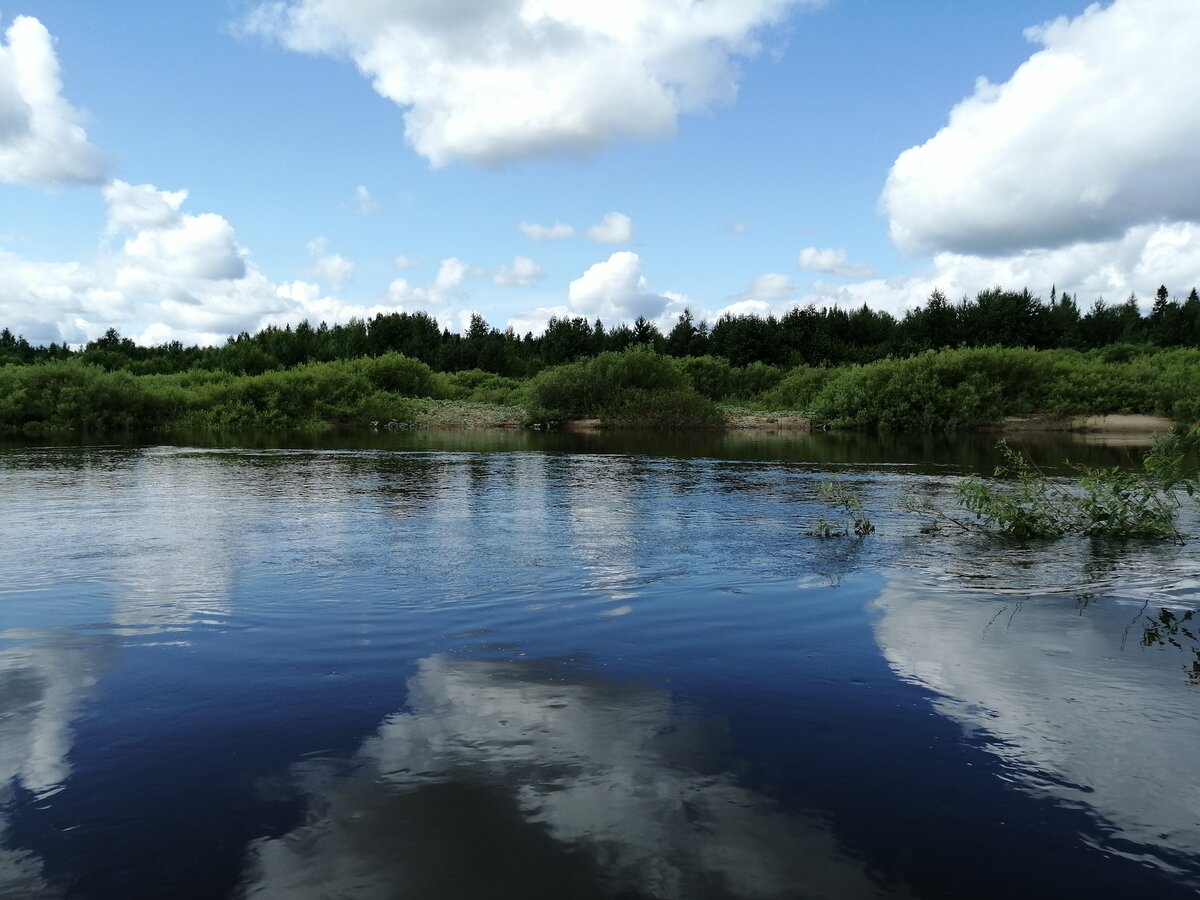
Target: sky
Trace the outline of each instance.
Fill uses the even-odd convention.
[[[953,299],[995,286],[1076,293],[1082,307],[1137,295],[1145,306],[1162,283],[1181,300],[1200,279],[1200,9],[1195,0],[1011,0],[981,3],[941,0],[386,0],[201,0],[187,3],[0,0],[0,325],[37,342],[83,343],[113,328],[141,343],[212,343],[271,324],[342,322],[383,312],[424,310],[457,331],[477,312],[495,327],[538,333],[550,316],[582,316],[612,324],[644,316],[668,330],[685,308],[711,322],[724,313],[779,314],[796,305],[869,306],[900,315],[938,288]]]

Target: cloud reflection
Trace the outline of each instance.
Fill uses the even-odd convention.
[[[867,897],[883,893],[839,846],[828,825],[817,816],[783,812],[768,798],[743,787],[717,764],[722,723],[675,707],[667,691],[569,678],[552,664],[453,660],[437,655],[424,660],[409,684],[409,711],[389,717],[349,763],[299,766],[295,772],[310,800],[309,822],[285,835],[255,842],[247,894],[252,897],[517,896],[789,897],[810,896]]]
[[[21,788],[42,799],[58,791],[71,772],[68,756],[73,742],[71,723],[78,717],[82,705],[94,691],[100,676],[112,666],[117,650],[115,638],[83,639],[64,634],[51,636],[40,644],[23,644],[0,651],[0,896],[28,898],[58,895],[43,878],[41,860],[33,853],[8,846],[6,817],[15,791]],[[0,635],[0,639],[12,639],[13,635]]]
[[[1179,655],[1140,648],[1143,603],[1088,595],[1086,605],[1070,594],[1013,595],[1006,603],[918,580],[891,582],[876,603],[883,612],[875,625],[876,639],[891,667],[903,678],[936,692],[935,708],[971,733],[985,737],[984,747],[1002,760],[1006,777],[1027,790],[1094,813],[1108,822],[1108,849],[1136,855],[1168,868],[1170,854],[1193,855],[1200,846],[1200,783],[1189,770],[1200,740],[1195,691],[1179,674]]]

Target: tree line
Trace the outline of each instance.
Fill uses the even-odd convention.
[[[62,344],[35,345],[5,328],[0,331],[0,365],[75,358],[109,371],[127,371],[133,374],[171,374],[199,369],[253,375],[314,363],[402,354],[440,372],[482,371],[510,377],[528,378],[541,370],[637,346],[648,346],[663,355],[681,358],[717,356],[738,367],[759,363],[781,367],[859,364],[946,348],[1013,347],[1090,350],[1119,344],[1200,347],[1200,297],[1194,287],[1182,303],[1161,286],[1149,313],[1143,316],[1135,294],[1119,305],[1099,300],[1082,312],[1075,297],[1052,289],[1048,303],[1030,292],[993,288],[953,303],[938,289],[925,302],[899,318],[866,306],[850,311],[837,307],[798,306],[781,316],[723,315],[715,323],[697,322],[686,309],[666,335],[644,318],[610,327],[581,317],[552,318],[541,336],[490,327],[481,315],[474,315],[465,334],[451,333],[426,312],[384,314],[334,325],[269,326],[252,335],[244,331],[217,347],[184,346],[180,341],[145,347],[111,329],[79,350]]]

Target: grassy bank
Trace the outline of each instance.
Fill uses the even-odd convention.
[[[718,357],[669,358],[644,347],[608,353],[543,370],[531,379],[509,378],[474,370],[446,374],[400,354],[303,365],[254,375],[197,370],[167,375],[135,375],[123,370],[109,371],[76,359],[0,367],[0,432],[12,434],[105,433],[167,429],[250,431],[310,431],[336,427],[529,424],[589,418],[611,427],[666,428],[718,428],[758,415],[766,419],[807,418],[826,427],[897,431],[950,431],[984,426],[1010,416],[1042,414],[1057,416],[1141,413],[1189,423],[1200,420],[1200,350],[1115,346],[1096,351],[1001,349],[946,350],[852,366],[779,368],[759,363],[738,367]]]

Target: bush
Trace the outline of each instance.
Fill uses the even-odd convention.
[[[1000,442],[1005,463],[996,469],[995,476],[1006,481],[995,484],[976,477],[965,480],[957,489],[958,502],[976,517],[978,529],[1019,540],[1057,538],[1070,533],[1110,539],[1146,538],[1183,540],[1174,526],[1182,491],[1193,496],[1195,489],[1194,473],[1184,464],[1188,449],[1196,444],[1197,432],[1187,434],[1178,429],[1159,438],[1150,452],[1145,455],[1142,472],[1131,472],[1118,469],[1086,469],[1076,486],[1050,481],[1027,458]]]
[[[639,388],[627,388],[620,392],[600,414],[601,422],[608,426],[641,428],[672,429],[718,427],[725,420],[713,401],[689,389],[683,390],[677,389],[650,391]]]
[[[529,384],[526,395],[531,418],[537,422],[594,416],[611,425],[673,428],[712,425],[721,420],[720,414],[709,398],[696,393],[679,362],[643,346],[620,352],[605,352],[593,358],[541,371]]]
[[[763,404],[777,409],[807,410],[814,399],[835,376],[838,370],[805,366],[799,366],[786,373],[777,385],[760,399]]]
[[[354,360],[350,365],[369,380],[376,388],[409,397],[433,397],[436,393],[433,373],[429,366],[418,360],[407,357],[399,353],[392,352],[376,357],[367,357]],[[344,365],[339,363],[331,363],[325,365]]]
[[[730,396],[734,390],[734,380],[733,369],[728,360],[721,357],[702,356],[681,358],[677,362],[687,377],[694,391],[711,400],[722,400]]]

